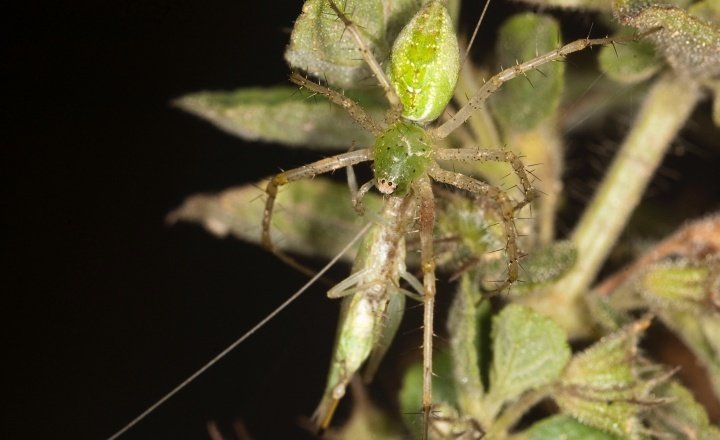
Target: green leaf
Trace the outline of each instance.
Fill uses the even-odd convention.
[[[291,68],[301,70],[326,82],[331,86],[346,89],[354,89],[378,84],[370,70],[366,65],[360,53],[358,45],[326,0],[307,0],[304,5],[302,12],[295,23],[285,57]],[[420,2],[413,0],[342,0],[335,3],[357,27],[370,50],[381,63],[387,59],[395,37],[415,13],[427,0]]]
[[[612,332],[617,330],[623,326],[628,324],[633,320],[628,313],[613,305],[608,297],[602,295],[592,294],[585,297],[585,303],[587,306],[590,314],[595,322],[606,332]]]
[[[709,282],[710,268],[702,265],[694,265],[679,261],[668,263],[660,263],[652,266],[639,277],[640,288],[643,295],[648,301],[661,307],[672,307],[698,311],[704,307],[703,303],[706,298]]]
[[[354,142],[362,147],[372,145],[374,138],[354,122],[346,111],[330,103],[322,96],[309,97],[306,93],[301,93],[296,87],[286,86],[280,86],[269,88],[252,88],[221,92],[200,92],[184,96],[174,102],[177,106],[212,123],[222,130],[245,139],[282,143],[286,145],[320,148],[336,148],[347,150]],[[379,95],[369,93],[351,95],[372,115],[381,118],[385,107]]]
[[[565,371],[561,380],[561,387],[554,397],[563,413],[571,415],[583,423],[626,438],[639,438],[642,427],[638,415],[642,407],[642,402],[652,403],[647,394],[648,390],[636,376],[634,362],[639,337],[650,324],[650,317],[645,317],[602,339],[581,353],[574,356]]]
[[[375,83],[358,49],[358,45],[326,0],[307,0],[303,6],[302,12],[295,23],[285,57],[292,68],[301,70],[325,81],[332,86],[343,88],[357,88],[362,82],[366,85]],[[347,0],[337,4],[357,26],[372,52],[380,59],[386,58],[389,52],[389,46],[385,37],[385,14],[382,0]]]
[[[675,381],[671,381],[658,387],[657,391],[659,395],[666,398],[668,403],[657,407],[651,413],[649,418],[651,427],[655,432],[662,432],[674,438],[684,438],[708,440],[720,440],[720,428],[711,424],[704,407],[696,402],[691,392]]]
[[[281,188],[277,197],[272,232],[277,245],[282,249],[307,255],[331,258],[348,243],[368,220],[358,216],[353,209],[347,187],[323,178],[294,182]],[[261,231],[260,226],[264,208],[264,189],[267,182],[263,181],[256,184],[232,188],[216,194],[199,194],[189,197],[182,205],[166,216],[169,223],[184,221],[202,224],[208,231],[217,236],[224,237],[230,234],[242,240],[258,244]],[[379,210],[380,199],[369,193],[363,201],[370,212]],[[344,258],[351,262],[353,253],[347,253]]]
[[[564,84],[564,63],[547,63],[540,68],[541,72],[532,71],[527,74],[527,80],[518,79],[505,84],[501,90],[492,97],[492,107],[500,125],[506,135],[514,131],[529,131],[542,121],[554,114],[558,107]],[[557,48],[561,41],[560,29],[557,23],[552,17],[531,13],[516,14],[501,27],[496,49],[499,64],[506,68]]]
[[[632,284],[667,327],[673,330],[693,352],[707,370],[716,395],[720,396],[720,313],[714,303],[718,300],[711,297],[718,288],[713,286],[719,284],[720,262],[717,258],[702,258],[695,260],[689,260],[685,258],[676,258],[668,261],[662,261],[651,265],[637,276],[637,280]]]
[[[650,6],[648,0],[614,0],[614,7],[615,13],[621,23],[635,28],[642,33],[650,32],[646,38],[654,43],[658,52],[663,55],[668,64],[680,75],[695,80],[704,80],[720,75],[720,28],[710,23],[697,18],[680,8],[669,6]]]
[[[481,356],[486,350],[480,344],[488,338],[481,334],[484,329],[487,333],[488,328],[483,328],[490,311],[490,301],[483,301],[480,306],[476,305],[481,297],[478,289],[479,285],[474,271],[464,273],[451,306],[448,319],[448,330],[450,334],[450,347],[453,364],[453,374],[457,396],[458,406],[464,415],[483,421],[489,421],[485,414],[480,401],[485,392],[482,380],[481,365],[486,364],[481,361]]]
[[[524,269],[523,274],[522,282],[515,285],[513,289],[513,293],[521,293],[530,291],[545,286],[558,279],[574,266],[577,258],[577,251],[571,241],[566,240],[554,242],[547,246],[534,250],[529,256],[522,260],[522,265]]]
[[[617,44],[610,46],[605,46],[601,48],[598,60],[601,70],[612,79],[618,82],[626,84],[634,84],[645,80],[649,78],[653,75],[662,67],[662,63],[657,58],[652,44],[645,42],[630,42],[623,44]]]
[[[505,237],[503,228],[492,209],[487,209],[475,201],[457,194],[448,193],[437,199],[437,217],[436,226],[437,234],[445,239],[435,250],[437,263],[440,266],[460,267],[486,257],[492,259],[488,252],[503,248],[505,244]],[[505,270],[504,262],[498,264],[498,272]]]
[[[552,320],[538,314],[529,308],[511,303],[493,320],[493,358],[490,376],[490,392],[487,398],[491,414],[496,414],[503,403],[514,400],[525,392],[551,383],[559,377],[571,354],[564,331]]]
[[[571,417],[563,415],[556,415],[543,420],[534,424],[526,431],[519,436],[513,438],[516,440],[546,440],[569,439],[596,440],[619,440],[622,438],[583,424]]]

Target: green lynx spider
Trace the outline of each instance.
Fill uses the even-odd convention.
[[[391,107],[386,117],[387,126],[382,128],[356,103],[339,93],[315,83],[296,73],[291,76],[291,82],[325,96],[348,111],[354,120],[377,138],[374,147],[337,155],[275,176],[265,188],[268,195],[263,222],[262,243],[287,261],[293,261],[276,249],[271,240],[270,229],[271,218],[278,187],[292,181],[305,178],[372,160],[375,179],[363,185],[353,199],[359,211],[363,195],[375,185],[382,194],[394,197],[414,197],[418,198],[424,309],[423,360],[423,433],[427,437],[432,400],[431,392],[433,317],[435,290],[435,262],[433,256],[434,199],[430,179],[455,186],[476,195],[492,198],[504,226],[507,239],[506,250],[509,258],[507,279],[498,289],[509,287],[517,278],[518,264],[517,232],[513,223],[514,212],[532,199],[533,191],[521,161],[512,152],[465,149],[436,149],[432,146],[439,137],[434,130],[427,130],[421,125],[438,118],[452,96],[459,70],[459,49],[448,12],[441,2],[430,2],[423,7],[397,37],[387,77],[350,20],[332,1],[331,7],[356,41],[363,56],[383,88]],[[525,200],[516,206],[502,190],[467,176],[440,168],[436,160],[492,160],[509,162],[520,179]],[[322,402],[315,416],[319,428],[326,428],[335,405],[329,404],[326,410]],[[341,390],[331,400],[336,403],[345,392]],[[344,390],[344,383],[337,389]],[[457,127],[463,122],[457,119]]]
[[[594,45],[610,44],[614,41],[608,38],[578,40],[526,62],[502,71],[489,79],[467,104],[445,122],[430,128],[424,127],[440,115],[451,97],[458,71],[446,73],[442,96],[430,100],[431,116],[413,116],[416,99],[408,98],[407,89],[396,91],[394,73],[389,78],[367,47],[356,27],[333,1],[328,4],[356,41],[358,49],[380,83],[391,106],[385,118],[387,123],[382,126],[375,121],[355,102],[334,90],[324,87],[296,73],[291,76],[291,81],[315,93],[322,94],[336,104],[346,109],[356,122],[378,138],[374,147],[337,155],[275,176],[266,187],[268,197],[262,223],[262,241],[265,246],[285,261],[298,265],[273,244],[270,234],[271,217],[278,186],[363,162],[373,161],[375,178],[361,187],[352,198],[360,211],[362,196],[374,186],[389,197],[382,218],[395,217],[398,222],[384,225],[391,233],[384,238],[377,238],[371,230],[365,240],[370,246],[384,243],[396,245],[398,252],[391,264],[399,265],[404,254],[403,234],[394,232],[407,227],[407,210],[419,210],[423,283],[411,282],[413,289],[421,291],[425,308],[423,339],[423,429],[426,438],[432,406],[431,394],[433,318],[435,279],[432,236],[434,220],[434,201],[430,179],[455,186],[477,197],[491,199],[506,232],[507,276],[495,291],[509,289],[518,277],[518,261],[517,234],[514,224],[514,212],[531,201],[535,195],[522,163],[511,151],[464,149],[435,149],[433,143],[445,138],[464,123],[503,83],[551,61],[562,59],[567,55]],[[468,176],[441,169],[436,160],[463,161],[500,161],[510,163],[520,180],[524,200],[514,204],[502,190]],[[308,283],[273,312],[213,359],[110,437],[114,439],[121,436],[190,383],[255,332],[295,299],[333,263],[338,260],[339,255]],[[440,52],[457,53],[457,45],[444,5],[438,1],[432,1],[422,9],[396,40],[401,41],[402,34],[406,34],[405,45],[411,45],[419,37],[411,31],[421,27],[416,23],[441,18],[442,35],[432,37],[443,39],[445,45]],[[394,174],[409,167],[391,167],[400,150],[392,147],[392,140],[413,138],[421,144],[416,150],[419,166],[411,173]],[[340,296],[355,293],[357,289],[344,289],[339,285],[332,290]],[[402,44],[396,43],[393,49],[393,58],[411,50],[398,48]],[[385,282],[390,282],[405,269],[398,266]],[[391,148],[389,155],[383,156],[381,149],[389,143]],[[411,97],[431,96],[431,93],[409,93]],[[321,422],[326,426],[329,421],[331,410]],[[408,296],[419,296],[399,289]],[[405,165],[411,162],[400,160]],[[403,63],[398,62],[401,71]]]
[[[578,40],[551,52],[505,70],[492,77],[467,104],[445,122],[432,128],[426,125],[438,118],[451,98],[459,72],[459,57],[458,44],[444,2],[436,1],[428,2],[403,29],[394,44],[387,73],[375,58],[352,20],[331,0],[327,3],[354,40],[363,58],[380,84],[390,105],[383,124],[378,123],[355,102],[342,94],[312,81],[295,72],[290,76],[292,82],[314,93],[322,95],[346,110],[357,123],[376,137],[374,146],[330,157],[274,176],[266,187],[267,199],[262,225],[262,244],[290,264],[298,265],[273,244],[270,233],[273,208],[278,189],[282,185],[364,162],[372,162],[374,177],[353,194],[353,201],[358,211],[362,211],[362,197],[374,186],[389,198],[416,198],[418,207],[424,313],[423,348],[423,395],[422,404],[424,437],[427,438],[432,402],[431,388],[432,364],[433,313],[435,294],[435,267],[432,236],[435,219],[434,199],[431,180],[454,186],[475,196],[490,199],[506,234],[507,276],[494,291],[508,290],[518,278],[519,254],[514,217],[516,211],[532,201],[535,195],[522,161],[510,151],[473,149],[447,149],[435,147],[436,142],[445,138],[466,121],[503,83],[539,66],[590,46],[611,43],[610,38]],[[437,161],[499,161],[509,163],[520,182],[523,200],[515,204],[503,190],[469,176],[442,169]],[[327,427],[335,405],[344,392],[343,387],[331,406],[323,411],[323,403],[314,416],[319,428]],[[334,289],[329,296],[335,297],[357,293],[359,289]]]

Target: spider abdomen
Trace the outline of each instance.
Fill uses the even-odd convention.
[[[443,111],[453,94],[459,71],[459,50],[451,19],[445,6],[440,2],[434,1],[426,4],[403,29],[396,39],[392,50],[388,76],[395,89],[403,107],[402,116],[407,119],[419,122],[429,122],[437,118]]]

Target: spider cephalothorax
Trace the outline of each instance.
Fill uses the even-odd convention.
[[[387,128],[377,137],[373,149],[373,169],[376,186],[381,193],[402,196],[406,195],[411,186],[419,177],[427,172],[427,168],[432,162],[432,142],[426,131],[415,123],[407,121],[398,121]]]

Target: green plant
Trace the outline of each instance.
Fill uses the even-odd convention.
[[[567,241],[556,240],[556,215],[565,198],[562,181],[565,129],[590,115],[594,121],[630,105],[622,94],[598,101],[594,90],[615,90],[621,86],[607,81],[587,90],[587,78],[560,63],[548,64],[507,85],[465,125],[452,133],[447,142],[455,147],[507,146],[530,163],[540,163],[531,170],[539,179],[533,184],[544,193],[532,211],[507,220],[489,203],[476,203],[452,193],[438,200],[435,240],[447,244],[434,254],[437,264],[460,279],[448,320],[449,344],[437,354],[435,372],[448,381],[435,380],[431,437],[496,438],[642,438],[658,434],[716,439],[720,434],[691,394],[671,377],[674,370],[640,354],[637,342],[653,321],[652,314],[678,335],[707,369],[716,395],[720,395],[720,219],[716,216],[701,220],[672,235],[624,271],[594,286],[597,276],[666,152],[704,93],[719,94],[720,40],[717,4],[709,1],[682,6],[597,2],[553,5],[613,13],[619,23],[632,27],[641,40],[605,46],[599,53],[600,66],[609,77],[645,90],[637,116],[614,160]],[[374,140],[355,128],[352,118],[319,99],[309,100],[290,86],[271,89],[200,93],[182,98],[178,104],[237,134],[290,144],[347,149],[351,144],[370,145]],[[291,64],[346,92],[376,118],[387,111],[382,98],[366,88],[373,80],[362,57],[352,56],[358,45],[340,38],[348,24],[318,10],[319,1],[308,1],[304,11],[311,18],[298,20],[288,56]],[[276,219],[286,251],[333,256],[361,223],[343,186],[318,179],[291,185],[277,196],[287,215]],[[173,219],[194,220],[257,242],[260,236],[247,234],[267,210],[249,202],[259,194],[255,186],[250,186],[224,194],[193,199],[173,214]],[[559,26],[548,16],[527,13],[512,18],[502,27],[497,45],[498,63],[506,66],[558,48]],[[413,14],[415,1],[401,2],[348,2],[343,6],[378,59],[387,59],[393,39]],[[527,253],[519,280],[497,304],[484,300],[496,280],[508,277],[505,260],[491,250],[510,249],[507,230],[516,228],[522,237],[516,247]],[[385,418],[366,404],[339,434],[351,439],[372,435],[393,439],[400,434],[376,420]],[[410,369],[399,395],[404,414],[417,413],[422,406],[422,370]],[[463,106],[478,89],[483,70],[467,60],[454,93],[455,105]],[[548,398],[556,402],[560,412],[520,430],[515,427],[528,410]],[[501,188],[507,168],[461,164],[464,173],[479,175]],[[588,348],[573,354],[567,340],[595,340]],[[562,103],[575,100],[594,110],[566,112]],[[410,431],[420,432],[417,416],[405,416]],[[720,126],[719,99],[714,95],[714,122]],[[365,201],[371,213],[379,203],[371,197]],[[629,31],[611,23],[622,40]],[[297,221],[301,213],[309,222]]]

